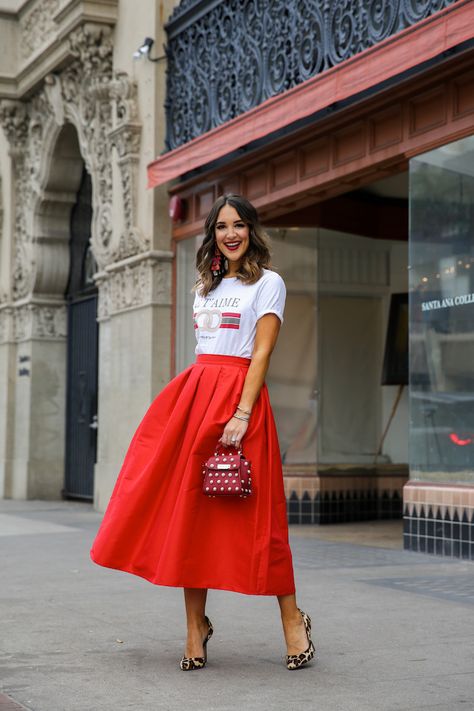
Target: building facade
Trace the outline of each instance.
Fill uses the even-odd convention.
[[[267,378],[277,421],[282,452],[290,523],[320,523],[398,516],[405,515],[404,539],[406,548],[465,557],[473,557],[474,438],[470,358],[474,320],[471,271],[473,257],[474,11],[473,2],[390,0],[380,3],[315,0],[301,3],[265,2],[254,0],[182,0],[168,22],[167,151],[149,165],[149,185],[169,184],[174,206],[173,238],[177,255],[173,279],[175,364],[178,370],[193,359],[194,340],[189,317],[194,254],[201,241],[203,219],[218,194],[242,192],[256,205],[273,240],[273,262],[288,284],[287,315]]]
[[[192,311],[195,254],[202,240],[203,219],[218,194],[242,192],[255,204],[272,239],[273,264],[287,283],[286,317],[267,377],[280,440],[290,523],[322,523],[403,516],[406,548],[473,558],[474,436],[472,421],[473,244],[474,4],[467,0],[386,0],[381,3],[314,0],[292,3],[237,0],[158,2],[1,0],[0,39],[6,50],[0,64],[0,495],[17,498],[92,498],[98,510],[105,508],[133,430],[154,395],[195,357]],[[157,62],[133,62],[132,55],[145,36],[153,36]]]
[[[92,500],[100,510],[106,505],[133,430],[154,395],[168,382],[170,373],[171,273],[172,258],[166,190],[146,191],[146,164],[163,149],[165,62],[134,61],[133,55],[146,36],[153,35],[155,55],[162,55],[164,19],[172,12],[174,2],[146,0],[137,4],[117,1],[3,0],[0,4],[0,312],[0,496],[18,498],[59,498],[65,496]]]

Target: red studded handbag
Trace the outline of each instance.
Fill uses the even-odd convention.
[[[213,455],[203,464],[203,492],[207,497],[228,496],[246,498],[251,495],[251,463],[244,455],[241,449],[234,453],[229,452],[227,447],[223,453],[218,451],[222,446],[219,442]]]

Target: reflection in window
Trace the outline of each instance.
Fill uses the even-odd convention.
[[[419,156],[410,162],[410,347],[411,459],[412,476],[423,476],[423,472],[429,472],[431,479],[451,473],[451,480],[465,481],[474,465],[474,160],[474,138],[470,137]]]

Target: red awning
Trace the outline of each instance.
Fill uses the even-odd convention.
[[[406,71],[474,37],[474,3],[470,0],[460,1],[316,76],[282,94],[270,98],[258,106],[214,129],[159,157],[148,166],[148,187],[155,187],[220,158],[252,142],[326,108],[335,102],[341,101]]]

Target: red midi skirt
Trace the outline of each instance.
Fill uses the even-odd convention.
[[[252,595],[278,595],[294,593],[295,589],[291,553],[288,542],[288,529],[279,442],[266,384],[262,386],[242,442],[243,453],[251,461],[253,494],[248,498],[209,498],[202,493],[202,464],[213,452],[226,424],[234,413],[239,402],[250,359],[232,356],[208,354],[197,356],[196,361],[170,381],[154,400],[141,421],[130,444],[102,522],[91,549],[91,558],[97,564],[138,575],[157,585],[197,588],[223,589]]]

